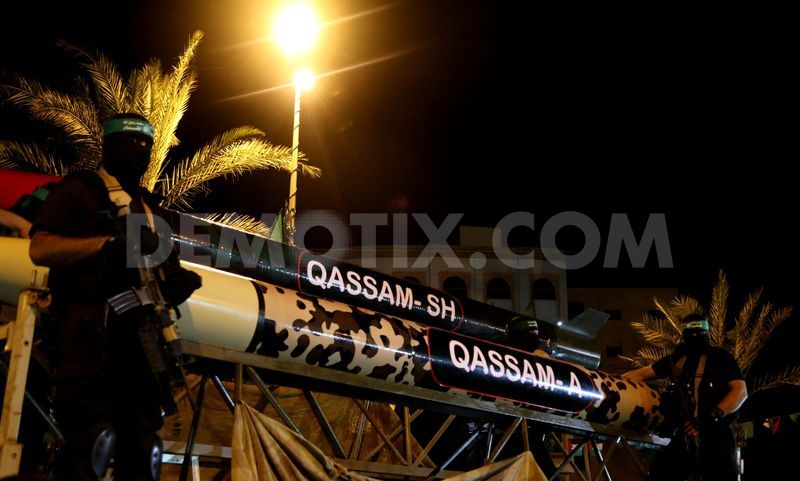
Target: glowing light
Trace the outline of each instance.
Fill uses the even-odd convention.
[[[557,321],[557,326],[559,327],[563,325],[563,322],[561,321]]]
[[[313,73],[308,69],[300,69],[295,73],[294,78],[294,85],[301,90],[306,90],[312,87],[315,81],[315,77]]]
[[[277,42],[287,55],[296,56],[307,52],[312,48],[319,34],[320,24],[312,7],[306,3],[293,3],[284,7],[275,17],[273,38]]]

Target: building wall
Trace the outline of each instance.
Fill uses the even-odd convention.
[[[567,293],[565,272],[544,260],[537,260],[533,269],[521,270],[510,267],[497,258],[492,258],[487,254],[486,265],[481,269],[476,269],[470,266],[469,257],[458,255],[460,266],[454,266],[438,256],[427,262],[421,262],[425,267],[416,267],[413,259],[407,262],[398,261],[389,255],[382,255],[379,249],[374,270],[398,277],[414,277],[424,284],[441,289],[446,279],[453,276],[461,278],[467,285],[468,297],[483,302],[487,302],[486,287],[489,280],[498,277],[508,282],[511,292],[511,311],[522,312],[529,307],[531,299],[531,287],[534,281],[544,278],[551,282],[556,292],[556,309],[562,320],[567,318]],[[344,259],[349,263],[360,264],[360,257]]]
[[[582,303],[584,308],[593,308],[610,313],[614,313],[599,332],[597,339],[601,357],[601,366],[608,370],[615,370],[623,364],[614,359],[614,350],[621,349],[621,355],[631,355],[643,345],[641,338],[630,325],[633,321],[640,321],[643,314],[655,309],[653,298],[657,298],[667,301],[678,295],[677,289],[670,288],[568,288],[569,303],[576,309],[576,303]]]

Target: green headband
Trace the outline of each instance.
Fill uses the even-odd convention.
[[[707,331],[709,330],[709,325],[707,319],[702,319],[700,320],[690,321],[682,324],[683,329],[701,329]]]
[[[154,128],[149,122],[135,118],[116,118],[107,121],[104,125],[103,130],[104,136],[115,133],[128,132],[133,132],[142,134],[152,139],[154,136]]]

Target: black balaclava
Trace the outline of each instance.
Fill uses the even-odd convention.
[[[685,317],[681,322],[682,326],[683,341],[687,348],[688,353],[693,354],[702,354],[707,352],[710,346],[708,320],[704,317],[697,314],[692,314]]]
[[[133,113],[116,114],[104,124],[104,134],[102,158],[103,165],[108,173],[115,177],[126,191],[132,192],[138,189],[142,176],[146,171],[149,163],[153,140],[153,127],[143,116]]]

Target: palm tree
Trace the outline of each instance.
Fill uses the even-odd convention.
[[[196,85],[196,74],[193,68],[194,59],[203,34],[196,30],[173,67],[165,73],[158,58],[151,60],[124,78],[117,67],[101,52],[92,53],[65,42],[59,42],[59,46],[76,55],[85,75],[75,80],[73,93],[58,92],[35,80],[17,74],[0,84],[0,99],[27,112],[32,119],[57,130],[60,134],[58,141],[31,143],[0,139],[0,168],[28,168],[56,175],[63,175],[73,170],[97,167],[101,161],[102,123],[115,113],[134,112],[144,115],[154,125],[154,139],[150,162],[142,181],[144,187],[163,196],[165,207],[188,208],[193,196],[207,192],[207,182],[221,176],[235,176],[249,171],[274,168],[289,171],[291,167],[291,148],[276,146],[265,140],[263,132],[251,126],[234,128],[219,135],[188,158],[171,161],[167,158],[171,149],[180,143],[176,134],[179,123],[187,109],[190,96]],[[300,170],[314,178],[320,175],[320,169],[301,163]]]
[[[680,295],[667,303],[653,299],[659,315],[644,314],[641,322],[633,322],[632,326],[649,345],[641,348],[631,357],[623,357],[638,367],[649,365],[671,352],[681,340],[681,330],[679,319],[690,313],[708,314],[710,342],[712,346],[729,349],[739,364],[751,395],[758,391],[788,384],[800,386],[800,365],[790,365],[777,372],[756,375],[752,368],[762,348],[778,326],[791,317],[792,307],[776,308],[771,302],[763,302],[763,287],[749,295],[737,317],[731,318],[728,311],[729,285],[724,273],[720,271],[718,280],[712,291],[710,306],[705,310],[695,298]]]

